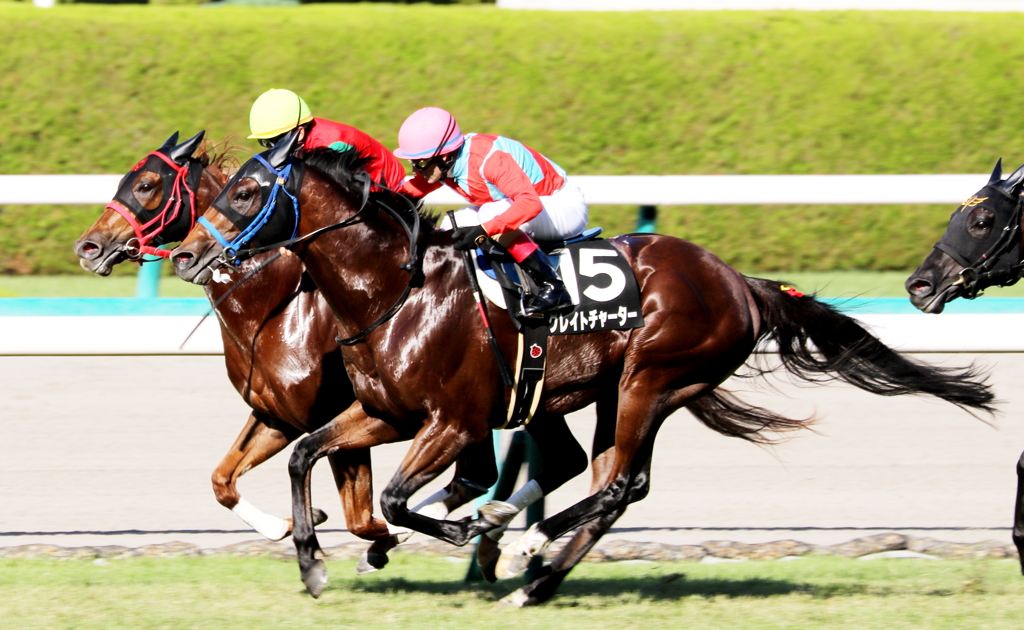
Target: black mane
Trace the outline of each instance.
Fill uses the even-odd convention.
[[[344,151],[339,151],[326,147],[318,147],[309,151],[304,155],[303,160],[307,166],[311,167],[351,194],[360,194],[358,181],[353,177],[355,173],[363,171],[365,165],[369,162],[369,158],[361,158],[353,147]]]
[[[370,158],[360,157],[354,147],[344,151],[339,151],[326,147],[318,147],[308,151],[303,158],[306,166],[315,170],[353,196],[359,197],[362,193],[360,180],[355,178],[354,174],[363,171]],[[424,213],[422,203],[410,204],[408,199],[402,195],[386,191],[377,191],[370,194],[370,200],[385,203],[394,210],[406,214],[419,213],[422,220],[427,222],[431,228],[437,219]]]

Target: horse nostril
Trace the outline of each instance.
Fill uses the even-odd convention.
[[[907,289],[909,293],[918,296],[926,296],[932,292],[932,286],[930,282],[922,279],[915,279],[907,284]]]
[[[195,257],[193,254],[186,252],[176,254],[173,258],[173,262],[176,268],[183,270],[187,269],[194,263]]]
[[[96,258],[102,253],[102,248],[94,242],[86,241],[80,244],[78,248],[78,256],[84,259],[91,260]]]

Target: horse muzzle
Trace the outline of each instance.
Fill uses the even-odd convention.
[[[181,279],[200,285],[206,285],[211,281],[213,274],[213,268],[221,265],[212,247],[208,247],[199,251],[194,251],[192,247],[183,246],[174,250],[170,257],[176,273]]]
[[[80,265],[83,269],[100,276],[109,276],[117,263],[126,258],[124,251],[120,246],[101,238],[89,237],[82,237],[74,243],[73,250],[79,259]]]

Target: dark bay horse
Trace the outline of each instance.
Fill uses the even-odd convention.
[[[297,258],[277,258],[277,254],[265,254],[246,262],[235,272],[205,287],[220,322],[229,380],[253,411],[238,437],[211,477],[217,501],[270,540],[280,540],[291,533],[291,522],[265,513],[242,498],[235,485],[241,476],[279,452],[301,435],[319,428],[356,402],[335,338],[337,325],[329,308]],[[152,246],[179,241],[193,228],[198,210],[207,208],[228,180],[223,167],[224,157],[212,157],[201,145],[202,133],[178,145],[176,133],[125,176],[113,201],[73,247],[84,269],[106,277],[119,262],[139,259],[144,252],[159,255]],[[384,521],[372,516],[372,489],[369,448],[337,452],[328,456],[351,533],[375,543],[360,561],[357,571],[366,573],[387,563],[386,552],[398,542]],[[478,480],[470,482],[457,477],[443,499],[445,513],[478,496],[496,475],[490,446],[466,453],[482,457],[468,468],[481,471]],[[266,269],[239,283],[240,276],[269,263]],[[316,521],[327,518],[318,511]]]
[[[905,283],[911,302],[919,309],[927,313],[941,313],[947,303],[959,297],[972,299],[989,287],[1013,285],[1024,273],[1022,211],[1024,207],[1024,165],[1003,180],[1000,160],[996,165],[987,184],[956,209],[942,238]],[[1024,574],[1024,453],[1016,467],[1018,481],[1012,538],[1019,552],[1022,574]]]
[[[315,459],[339,449],[359,448],[416,436],[408,454],[381,498],[387,520],[459,545],[494,526],[485,520],[439,521],[408,511],[407,498],[451,464],[462,448],[481,440],[504,419],[509,393],[503,386],[450,232],[415,232],[416,217],[399,204],[366,203],[367,179],[353,166],[354,155],[313,151],[302,160],[293,157],[294,136],[260,156],[265,162],[244,164],[204,217],[223,239],[238,236],[267,208],[295,218],[297,225],[281,219],[275,229],[254,230],[251,245],[273,247],[292,234],[310,235],[294,249],[336,314],[346,345],[342,352],[361,406],[299,441],[292,457],[294,539],[304,582],[315,596],[323,589],[323,565],[314,555],[318,548],[309,505],[309,470]],[[654,435],[670,413],[685,406],[704,423],[721,433],[754,441],[769,441],[765,433],[798,429],[806,425],[744,404],[714,388],[740,368],[761,341],[775,341],[783,365],[794,375],[813,382],[840,379],[879,395],[930,394],[961,406],[990,410],[993,395],[974,371],[934,368],[905,358],[878,341],[853,320],[811,297],[789,294],[772,281],[744,277],[699,246],[674,238],[656,235],[625,235],[609,240],[633,268],[640,289],[644,328],[552,337],[541,405],[530,426],[596,402],[592,496],[541,522],[502,552],[498,575],[513,575],[557,537],[578,528],[572,539],[537,579],[503,600],[518,607],[549,600],[557,586],[625,510],[648,493]],[[201,283],[208,282],[217,266],[234,257],[205,226],[199,226],[171,254],[179,277]],[[261,182],[273,181],[287,164],[298,167],[297,207],[279,197],[270,205]],[[499,316],[491,321],[504,355],[511,356],[518,340],[512,324]]]

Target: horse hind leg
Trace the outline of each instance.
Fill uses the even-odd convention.
[[[643,387],[619,388],[629,394],[622,395],[618,405],[614,405],[615,397],[609,396],[606,402],[598,401],[598,432],[595,436],[595,452],[607,461],[607,471],[600,486],[590,496],[567,509],[532,526],[517,540],[503,550],[496,567],[496,575],[503,579],[513,577],[526,569],[531,558],[543,552],[552,541],[594,519],[599,518],[628,503],[628,496],[636,473],[634,466],[636,461],[645,462],[650,456],[657,431],[668,414],[714,387],[706,383],[693,384],[676,390],[670,397],[656,394],[667,390],[649,378]],[[612,446],[606,446],[609,435],[614,435]],[[598,444],[600,435],[605,442]]]
[[[489,582],[496,582],[495,568],[500,555],[498,544],[511,521],[521,512],[539,499],[552,493],[566,482],[585,471],[588,464],[587,455],[567,426],[564,414],[551,415],[538,415],[527,425],[526,429],[537,445],[542,465],[540,472],[523,487],[504,500],[491,500],[479,508],[482,517],[499,526],[481,536],[477,549],[477,561],[484,579]]]
[[[300,435],[299,431],[291,426],[267,416],[253,412],[231,448],[214,471],[211,480],[217,501],[232,512],[258,533],[273,541],[282,540],[292,532],[292,521],[267,514],[243,498],[237,490],[237,482],[240,477],[278,453]],[[314,507],[314,519],[322,522],[326,520],[326,514]]]
[[[549,600],[574,567],[580,562],[625,511],[625,506],[614,510],[582,526],[548,566],[543,568],[538,578],[513,592],[500,600],[500,605],[518,608],[539,605]]]
[[[605,515],[587,523],[577,530],[573,537],[537,578],[501,600],[501,604],[518,608],[542,604],[551,598],[572,569],[580,562],[626,510],[626,505],[622,505]],[[634,478],[626,498],[627,504],[642,500],[649,493],[650,469],[651,461],[648,457],[646,464]],[[607,474],[608,465],[611,458],[607,456],[594,460],[594,485],[598,486]]]

